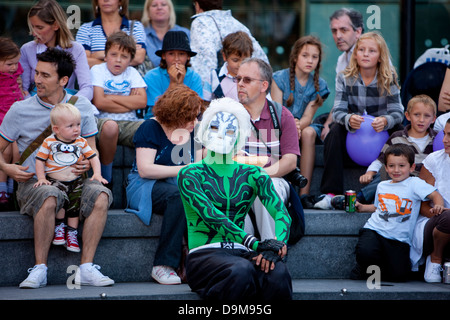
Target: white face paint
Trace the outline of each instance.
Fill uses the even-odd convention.
[[[232,114],[227,112],[219,112],[214,115],[209,124],[208,128],[207,137],[207,141],[205,141],[205,147],[210,150],[214,151],[221,154],[226,154],[230,153],[235,145],[238,135],[238,121],[236,117]]]

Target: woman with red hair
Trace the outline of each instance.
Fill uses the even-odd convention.
[[[182,254],[182,243],[187,224],[184,210],[176,180],[179,171],[185,166],[201,159],[202,150],[200,145],[194,144],[193,133],[199,117],[204,112],[204,105],[198,94],[184,85],[180,85],[169,89],[158,99],[153,109],[154,117],[147,120],[140,126],[134,137],[134,142],[136,149],[136,159],[128,178],[126,211],[135,214],[148,226],[153,212],[164,215],[158,247],[153,265],[152,276],[156,281],[162,284],[178,284],[182,281],[175,271],[179,267]]]

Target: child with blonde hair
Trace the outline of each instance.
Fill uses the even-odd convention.
[[[274,72],[271,93],[272,99],[277,102],[284,105],[294,115],[301,147],[300,171],[308,179],[308,183],[305,187],[301,189],[300,194],[307,196],[310,190],[310,183],[314,167],[316,137],[320,137],[323,126],[312,123],[314,116],[319,108],[330,93],[326,81],[320,77],[320,71],[322,56],[322,45],[319,39],[313,36],[303,36],[294,43],[289,60],[289,68]]]
[[[38,180],[33,187],[53,184],[66,193],[66,205],[56,215],[55,233],[53,244],[58,245],[66,245],[67,250],[74,252],[80,252],[77,236],[77,230],[79,219],[79,213],[81,196],[83,184],[83,177],[73,173],[72,165],[77,163],[85,158],[89,160],[93,171],[93,175],[91,180],[96,180],[104,184],[108,183],[101,175],[100,162],[94,150],[91,149],[86,139],[80,136],[81,129],[80,125],[81,119],[80,111],[76,107],[69,103],[59,103],[50,111],[50,118],[53,134],[46,138],[42,144],[36,157],[36,175]],[[66,228],[65,218],[67,218],[67,231]]]
[[[392,65],[389,50],[383,37],[378,32],[369,32],[360,36],[356,44],[348,66],[343,73],[338,74],[336,82],[336,93],[334,106],[332,112],[334,122],[330,127],[330,131],[324,142],[324,169],[321,184],[322,200],[315,204],[315,208],[326,209],[333,209],[331,199],[336,195],[342,195],[344,191],[344,179],[343,174],[344,164],[351,167],[357,166],[349,157],[346,150],[346,138],[348,132],[354,132],[360,128],[366,114],[375,117],[371,125],[376,132],[387,131],[391,133],[403,128],[401,124],[404,116],[404,108],[401,102],[400,93],[396,71]]]
[[[5,115],[13,103],[23,99],[22,80],[21,76],[23,72],[23,69],[19,61],[20,57],[20,51],[18,47],[10,38],[0,37],[0,124],[1,124]],[[0,205],[5,208],[1,209],[8,209],[12,193],[13,193],[13,180],[7,177],[3,171],[0,171]],[[7,147],[3,155],[5,159],[8,163],[13,163],[14,154],[18,155],[18,150],[15,143]]]

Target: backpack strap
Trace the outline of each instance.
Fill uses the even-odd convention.
[[[47,137],[52,133],[52,128],[51,123],[23,152],[19,160],[19,161],[15,164],[22,165],[25,161],[42,143],[45,139]],[[68,101],[69,104],[75,105],[75,104],[78,99],[78,97],[74,95],[72,95],[70,99]]]

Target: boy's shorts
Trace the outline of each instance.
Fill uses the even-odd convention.
[[[83,182],[84,180],[82,176],[79,176],[78,178],[72,181],[60,181],[47,177],[47,180],[51,182],[51,184],[55,186],[59,189],[64,192],[66,198],[66,202],[64,206],[65,212],[65,216],[69,218],[74,218],[79,217],[80,206],[83,186]]]
[[[26,214],[34,217],[40,209],[46,199],[50,197],[55,197],[56,201],[56,209],[55,214],[64,207],[65,200],[66,200],[64,192],[52,185],[44,185],[34,188],[33,186],[38,181],[34,178],[32,178],[27,181],[18,183],[18,187],[16,195],[21,214]],[[89,217],[93,209],[98,196],[103,192],[108,195],[108,208],[112,203],[113,199],[112,192],[98,181],[93,181],[85,178],[81,197],[80,210],[80,219]]]
[[[119,130],[118,142],[116,143],[119,145],[125,146],[133,148],[135,147],[133,141],[134,135],[139,127],[145,121],[143,120],[135,121],[115,120],[108,118],[101,118],[97,120],[97,127],[99,132],[96,136],[97,144],[98,146],[98,140],[100,136],[102,128],[105,122],[110,121],[114,121],[118,124]]]

